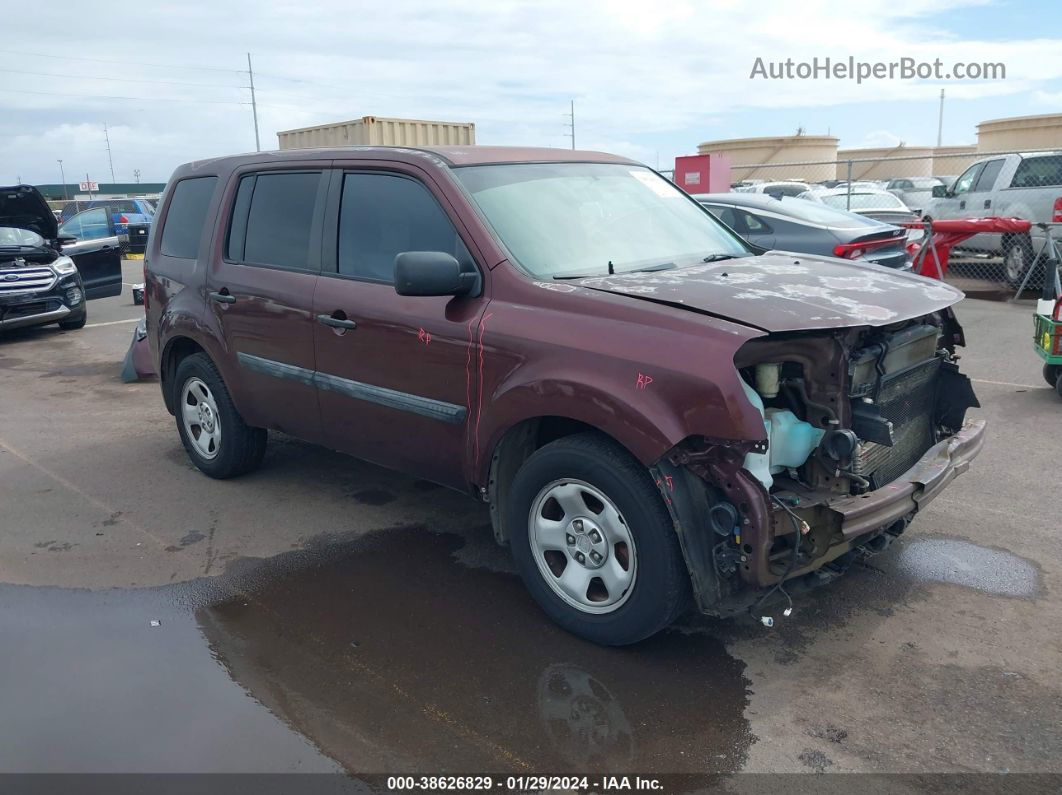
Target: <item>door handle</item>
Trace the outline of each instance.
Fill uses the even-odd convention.
[[[349,329],[356,329],[357,325],[356,321],[350,320],[345,318],[338,318],[331,315],[323,314],[319,314],[316,319],[323,324],[334,328]]]
[[[229,294],[227,290],[223,288],[223,290],[219,292],[210,292],[209,295],[212,300],[220,303],[231,304],[236,302],[236,297]]]
[[[984,208],[987,209],[991,207],[991,199],[986,199],[984,202]]]
[[[959,209],[965,209],[966,205],[966,200],[961,200],[959,204]]]

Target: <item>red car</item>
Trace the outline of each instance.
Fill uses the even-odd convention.
[[[270,428],[466,492],[490,504],[496,539],[510,546],[524,581],[547,614],[572,632],[605,644],[635,643],[667,625],[691,604],[714,616],[752,609],[796,578],[828,579],[864,548],[880,549],[980,451],[985,424],[964,419],[976,399],[953,354],[964,338],[950,308],[963,294],[939,282],[840,259],[769,252],[759,256],[690,197],[644,165],[607,154],[546,149],[351,147],[252,154],[191,163],[176,170],[161,201],[145,264],[147,331],[165,401],[192,462],[208,475],[231,478],[261,463]]]

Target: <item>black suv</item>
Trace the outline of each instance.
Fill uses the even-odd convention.
[[[87,317],[86,300],[119,295],[121,291],[121,251],[110,238],[79,241],[77,237],[60,235],[56,218],[37,189],[27,184],[0,188],[0,331],[22,327],[58,323],[61,328],[70,330],[84,327]],[[62,253],[64,244],[77,251],[67,256]]]

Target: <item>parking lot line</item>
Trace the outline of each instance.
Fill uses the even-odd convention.
[[[91,328],[138,322],[141,318],[134,318],[130,319],[118,320],[91,324],[86,324],[85,328]]]
[[[117,521],[150,538],[162,547],[166,547],[167,543],[148,530],[133,522],[124,516],[122,512],[115,509],[93,496],[62,476],[33,460],[5,440],[0,437],[0,447],[10,453],[25,464],[47,476],[65,488],[77,494],[98,509],[111,516]]]
[[[970,380],[975,383],[979,383],[1004,386],[1015,387],[1027,389],[1039,389],[1043,387],[1043,385],[1033,385],[998,381],[972,378]]]

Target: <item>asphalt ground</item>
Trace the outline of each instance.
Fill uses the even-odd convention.
[[[1062,563],[1057,502],[1062,400],[1044,384],[1031,344],[1031,305],[967,300],[956,309],[970,343],[960,365],[974,380],[991,433],[982,455],[915,522],[903,538],[828,587],[799,596],[792,615],[768,629],[749,619],[718,621],[695,618],[630,649],[602,649],[564,634],[540,613],[491,539],[486,508],[466,497],[274,433],[262,470],[234,481],[212,481],[190,466],[154,381],[124,384],[118,374],[140,310],[126,287],[122,297],[92,302],[85,330],[28,329],[0,338],[0,476],[0,772],[281,772],[566,773],[578,771],[664,773],[813,772],[934,773],[1062,772],[1062,645]],[[140,263],[129,262],[125,282],[140,282]]]

